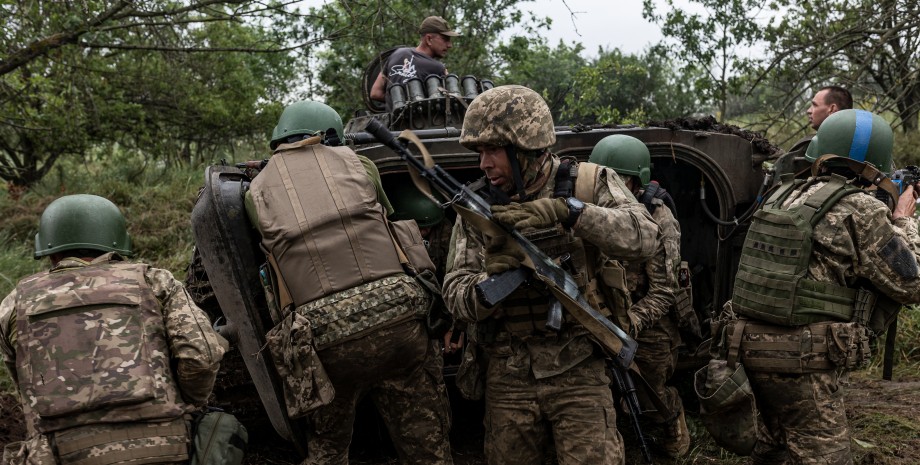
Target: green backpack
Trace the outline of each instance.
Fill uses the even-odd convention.
[[[248,441],[248,433],[245,427],[231,414],[217,410],[212,410],[196,418],[193,424],[193,439],[191,465],[238,465],[242,463],[246,446]]]

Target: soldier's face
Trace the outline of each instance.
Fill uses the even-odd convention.
[[[480,157],[480,168],[493,186],[502,187],[510,184],[512,180],[511,165],[504,147],[488,145],[476,147]]]
[[[431,33],[426,35],[427,44],[432,53],[432,57],[436,59],[441,59],[446,57],[448,51],[452,46],[451,37],[435,33]]]
[[[814,96],[806,113],[807,114],[812,128],[817,130],[823,121],[831,114],[835,112],[839,109],[836,104],[828,104],[827,97],[829,90],[824,90],[820,91]]]

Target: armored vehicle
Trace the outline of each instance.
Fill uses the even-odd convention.
[[[585,161],[596,143],[610,134],[628,134],[646,143],[652,156],[654,177],[674,198],[682,233],[681,243],[683,259],[689,264],[694,308],[705,331],[710,316],[729,298],[746,227],[745,223],[768,180],[763,165],[776,159],[779,151],[754,134],[717,124],[712,118],[631,126],[599,127],[556,127],[555,154]],[[286,417],[282,391],[265,347],[265,333],[279,321],[280,315],[270,312],[265,304],[264,273],[259,273],[265,259],[244,212],[242,197],[254,170],[232,166],[211,166],[205,170],[205,186],[191,216],[197,247],[218,303],[220,316],[227,320],[222,329],[234,342],[266,412],[279,435],[296,443],[303,433],[303,425]],[[458,139],[467,104],[492,83],[474,76],[448,76],[410,83],[391,91],[394,110],[390,113],[383,112],[380,104],[367,99],[369,79],[365,79],[365,100],[369,109],[346,124],[345,143],[377,164],[386,190],[410,182],[407,163],[362,130],[370,118],[382,121],[394,133],[411,128],[423,141],[436,162],[461,181],[473,181],[481,176],[477,154],[459,145]],[[701,365],[707,349],[699,335],[688,335],[682,361],[685,367]]]

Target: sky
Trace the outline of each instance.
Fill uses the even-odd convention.
[[[642,16],[642,0],[537,0],[521,4],[523,10],[537,11],[539,15],[553,18],[552,29],[545,34],[551,45],[555,45],[561,39],[568,43],[575,41],[581,42],[585,47],[586,54],[595,55],[598,47],[617,48],[626,53],[640,53],[649,45],[659,42],[663,37],[658,26],[647,21]],[[676,4],[688,3],[688,0],[676,0]]]

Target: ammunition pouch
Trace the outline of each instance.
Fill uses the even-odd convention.
[[[595,278],[589,282],[586,294],[593,307],[594,303],[590,300],[592,296],[598,296],[598,306],[594,306],[603,316],[613,317],[613,319],[620,328],[629,329],[631,323],[628,316],[627,311],[631,305],[631,301],[626,278],[626,271],[621,262],[615,260],[607,259],[597,269]],[[599,292],[594,289],[599,288]]]
[[[726,360],[712,359],[707,366],[696,372],[694,378],[694,389],[700,403],[700,419],[718,445],[737,455],[746,456],[751,454],[757,439],[758,412],[753,392],[743,365],[730,363]]]
[[[290,418],[299,418],[316,409],[331,402],[335,396],[335,391],[314,347],[314,338],[312,328],[308,319],[298,312],[292,312],[266,334],[267,343],[275,369],[281,379],[287,413]]]
[[[868,332],[863,325],[856,323],[825,322],[793,327],[763,324],[746,320],[735,320],[726,324],[724,345],[727,349],[727,357],[729,361],[740,360],[749,370],[772,373],[801,374],[833,370],[837,368],[851,369],[865,364],[869,357]]]

